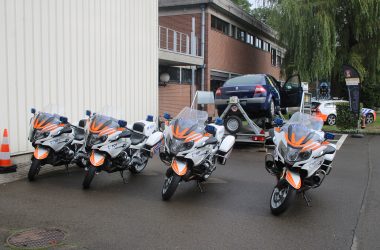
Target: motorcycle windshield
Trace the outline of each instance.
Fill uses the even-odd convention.
[[[120,127],[117,119],[101,114],[94,114],[90,119],[90,121],[88,125],[88,132],[101,135],[106,134],[106,135],[110,134],[114,132]]]
[[[202,111],[189,108],[190,107],[186,107],[171,121],[171,125],[173,132],[173,136],[179,139],[183,139],[189,136],[196,134],[203,134],[208,116],[208,114],[206,111]]]
[[[281,130],[285,132],[286,139],[289,145],[295,147],[302,147],[306,145],[312,141],[315,142],[319,142],[323,141],[319,133],[314,133],[321,130],[323,126],[323,122],[320,118],[312,116],[308,114],[297,112],[291,118],[287,124],[283,126]]]

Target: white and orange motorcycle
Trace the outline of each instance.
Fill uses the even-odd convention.
[[[144,120],[134,123],[131,128],[127,128],[127,121],[116,119],[104,114],[98,113],[91,116],[86,124],[85,145],[85,149],[88,154],[89,161],[86,169],[85,177],[83,181],[83,188],[88,189],[95,175],[103,171],[110,173],[119,172],[124,181],[125,179],[123,174],[126,169],[133,173],[140,173],[147,165],[149,158],[153,157],[154,153],[158,151],[159,146],[162,140],[162,132],[157,131],[157,126],[152,116],[148,116],[147,120]]]
[[[284,126],[275,128],[270,131],[270,136],[275,146],[274,154],[266,154],[265,165],[268,172],[277,177],[277,183],[271,195],[270,204],[271,211],[274,215],[278,215],[285,211],[291,203],[296,193],[301,193],[309,206],[310,199],[306,196],[305,192],[310,189],[319,187],[331,170],[331,164],[335,156],[336,149],[335,145],[328,142],[327,139],[333,139],[334,135],[329,133],[325,133],[321,130],[323,125],[322,119],[304,113],[296,112]],[[276,119],[275,122],[278,126],[282,125],[282,119]]]
[[[225,130],[221,119],[217,119],[215,123],[206,124],[208,117],[208,113],[186,107],[173,119],[169,122],[170,117],[167,113],[163,116],[166,118],[164,133],[165,142],[163,147],[161,147],[160,158],[166,165],[170,166],[166,172],[166,176],[162,190],[162,200],[168,200],[172,197],[181,181],[187,182],[193,180],[197,181],[199,187],[202,192],[201,182],[205,182],[216,168],[216,163],[225,164],[232,150],[235,140],[234,136],[228,136],[223,139]]]
[[[28,138],[35,150],[31,160],[31,165],[28,174],[28,180],[33,181],[43,165],[48,164],[55,166],[65,165],[67,170],[69,164],[72,163],[76,152],[81,148],[84,142],[84,127],[84,120],[79,121],[79,126],[75,126],[69,123],[67,117],[59,115],[59,107],[52,105],[48,105],[43,111],[37,112],[34,108],[30,109],[33,116],[30,121],[29,137]],[[76,162],[81,167],[85,167],[81,162]]]

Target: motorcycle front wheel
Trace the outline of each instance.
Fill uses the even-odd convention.
[[[271,211],[273,215],[279,215],[286,211],[294,198],[296,193],[296,190],[292,187],[285,181],[280,181],[280,182],[274,189],[271,196],[270,205]]]
[[[34,181],[36,174],[37,176],[39,172],[41,167],[41,161],[37,159],[33,158],[31,164],[28,174],[28,177],[29,181]]]
[[[181,177],[175,173],[173,171],[170,175],[165,178],[164,184],[162,190],[162,199],[165,201],[167,201],[172,197],[176,190],[180,181],[181,181]]]
[[[82,184],[84,190],[85,189],[89,189],[91,183],[96,173],[96,168],[92,166],[90,166],[88,170],[88,171],[85,172],[85,177]]]

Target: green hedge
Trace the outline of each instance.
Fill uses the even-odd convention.
[[[358,119],[360,118],[356,116],[350,109],[350,104],[348,103],[337,103],[336,106],[337,113],[336,124],[339,129],[343,130],[356,129],[358,124]]]

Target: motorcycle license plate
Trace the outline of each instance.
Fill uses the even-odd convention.
[[[171,166],[174,171],[177,175],[182,176],[186,174],[187,170],[187,163],[183,161],[179,161],[175,159],[174,159]]]

